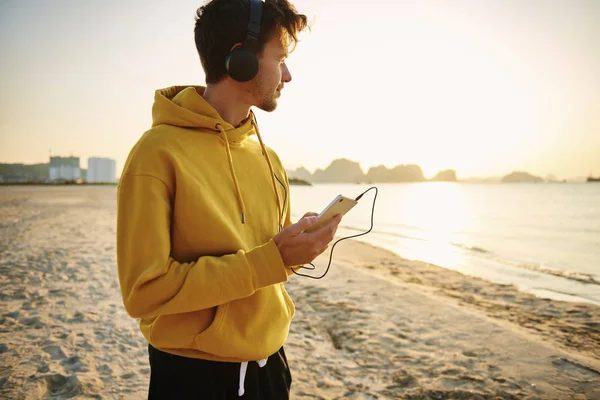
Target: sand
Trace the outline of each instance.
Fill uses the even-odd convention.
[[[330,274],[318,281],[295,276],[285,285],[298,307],[286,347],[293,376],[292,399],[600,399],[600,307],[540,299],[509,286],[496,285],[422,262],[406,261],[392,253],[355,241],[345,241],[336,246]],[[146,344],[137,327],[137,321],[128,316],[122,306],[115,265],[115,187],[1,187],[0,196],[0,398],[29,399],[47,398],[146,399],[149,375]],[[329,255],[320,256],[315,265],[324,268]]]

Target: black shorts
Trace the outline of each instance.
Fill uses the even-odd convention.
[[[266,400],[270,399],[283,400],[288,399],[292,380],[286,356],[283,347],[277,352],[269,357],[266,364],[262,367],[255,361],[248,362],[243,385],[244,392],[243,396],[239,396],[241,363],[218,362],[178,356],[161,351],[150,345],[148,347],[151,372],[148,400],[176,399],[180,400],[193,399],[227,400],[232,399],[259,399]]]

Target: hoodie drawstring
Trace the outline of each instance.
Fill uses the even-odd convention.
[[[238,204],[241,210],[241,220],[244,225],[245,221],[246,212],[245,207],[238,182],[233,163],[230,148],[228,139],[225,131],[221,124],[217,123],[216,126],[220,131],[226,143],[226,150],[230,169],[234,183],[236,191],[237,196]]]
[[[240,397],[244,395],[245,391],[245,385],[244,387],[245,378],[247,370],[248,362],[242,362],[240,365],[240,374],[239,381],[238,396]],[[267,358],[257,361],[258,364],[260,368],[263,368],[267,363]]]
[[[270,171],[272,183],[276,199],[277,206],[278,212],[279,226],[279,230],[283,229],[282,228],[282,224],[281,217],[282,213],[280,200],[275,181],[275,176],[271,161],[269,156],[267,152],[261,137],[259,129],[253,114],[252,117],[252,124],[254,125],[261,147],[263,154],[265,157]]]
[[[242,223],[245,223],[246,215],[246,211],[245,206],[233,164],[229,143],[226,132],[221,124],[217,123],[216,127],[220,132],[226,143],[226,150],[230,169],[234,183],[238,202],[241,212],[241,217]],[[281,205],[279,195],[275,181],[275,176],[271,161],[261,137],[258,126],[254,117],[252,114],[252,123],[255,128],[261,147],[263,156],[264,156],[268,165],[270,173],[277,206],[279,223],[279,230],[282,230],[282,222],[281,218],[282,214]]]

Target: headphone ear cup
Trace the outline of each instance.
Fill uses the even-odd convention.
[[[254,78],[258,72],[259,68],[259,63],[256,54],[250,50],[242,48],[236,48],[229,53],[226,58],[225,63],[226,70],[229,75],[233,79],[240,82],[246,82]]]

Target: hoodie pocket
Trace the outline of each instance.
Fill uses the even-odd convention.
[[[213,321],[211,325],[206,329],[194,337],[194,342],[196,346],[206,341],[207,338],[211,338],[219,335],[224,323],[226,316],[230,303],[226,303],[218,307]]]
[[[227,314],[228,303],[213,309],[180,314],[164,315],[157,317],[147,328],[149,339],[153,346],[163,349],[171,348],[176,349],[194,348],[198,336],[217,334],[222,328],[226,312]]]
[[[247,361],[263,359],[275,353],[285,342],[287,338],[291,321],[295,310],[293,304],[280,283],[259,290],[249,297],[229,302],[218,310],[214,324],[194,338],[194,348],[200,351],[224,358]]]

